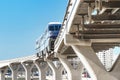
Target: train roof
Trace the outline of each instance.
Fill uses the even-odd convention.
[[[48,24],[50,25],[51,24],[63,24],[60,22],[49,22]]]

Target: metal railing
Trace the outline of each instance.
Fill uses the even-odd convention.
[[[55,46],[55,50],[57,48],[62,41],[64,37],[65,33],[69,32],[67,31],[70,26],[68,26],[68,22],[70,21],[71,17],[71,16],[75,15],[76,9],[75,8],[79,5],[75,5],[79,2],[81,1],[79,0],[69,0],[68,4],[64,18],[63,23],[62,22],[63,26],[61,28],[57,38],[56,37]],[[74,12],[74,13],[73,14],[73,12]]]

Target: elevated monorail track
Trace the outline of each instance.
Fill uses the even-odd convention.
[[[62,30],[58,37],[63,38],[62,39],[60,46],[56,49],[58,49],[58,51],[64,50],[63,46],[65,46],[64,42],[64,38],[61,37],[63,37],[67,34],[68,34],[72,35],[75,39],[82,40],[87,40],[92,41],[92,46],[95,52],[101,51],[102,50],[106,50],[110,48],[114,48],[115,46],[119,46],[120,42],[120,41],[116,39],[120,39],[120,4],[120,0],[80,0],[78,5],[76,2],[78,2],[76,1],[70,0],[69,4],[66,11],[65,17],[64,17]],[[59,38],[58,38],[55,46],[56,46],[58,41],[59,44]],[[67,48],[66,49],[65,51],[69,50],[68,51],[72,49]],[[63,53],[66,54],[65,52]],[[77,4],[77,8],[76,6]],[[74,9],[75,8],[77,9]]]

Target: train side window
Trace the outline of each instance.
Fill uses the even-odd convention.
[[[54,26],[49,26],[49,31],[54,31]]]
[[[59,31],[61,27],[61,26],[60,24],[59,27]]]

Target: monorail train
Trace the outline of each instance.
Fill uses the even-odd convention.
[[[47,27],[43,35],[39,36],[41,37],[36,40],[36,44],[37,56],[42,57],[43,57],[54,51],[54,43],[56,39],[56,37],[57,37],[61,27],[61,23],[59,22],[52,22],[48,23]]]

